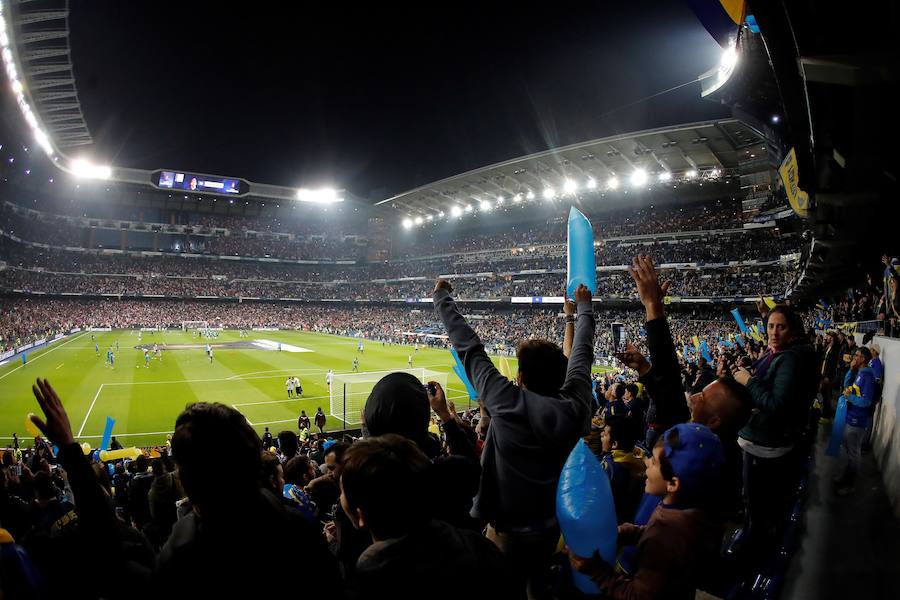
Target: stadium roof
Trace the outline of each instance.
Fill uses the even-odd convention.
[[[408,218],[435,217],[482,202],[505,202],[576,194],[586,190],[602,190],[646,182],[715,179],[736,175],[742,162],[762,164],[756,156],[764,151],[764,137],[756,130],[737,120],[719,120],[679,125],[607,137],[540,152],[473,170],[407,191],[377,203],[403,210]]]

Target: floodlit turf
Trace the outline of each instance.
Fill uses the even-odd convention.
[[[414,354],[413,367],[448,372],[448,394],[460,410],[471,406],[462,384],[452,372],[453,359],[447,350],[420,348],[364,342],[364,353],[357,355],[357,339],[310,333],[286,331],[249,332],[249,336],[241,339],[236,331],[221,332],[218,338],[208,340],[180,331],[144,332],[140,343],[136,331],[101,332],[77,334],[30,355],[24,368],[19,360],[0,367],[0,440],[9,440],[14,432],[27,444],[24,422],[29,411],[41,414],[30,388],[36,377],[48,378],[61,396],[77,439],[98,445],[108,415],[116,420],[114,433],[124,445],[149,445],[161,443],[173,428],[176,416],[190,401],[216,401],[236,406],[261,433],[267,425],[274,434],[283,429],[296,430],[297,417],[303,409],[311,419],[320,405],[328,416],[326,432],[344,428],[344,422],[330,413],[325,374],[329,368],[338,373],[351,371],[353,357],[360,357],[360,371],[386,371],[408,368],[407,357]],[[261,348],[245,349],[216,348],[217,344],[268,340],[307,349],[312,352],[288,352]],[[143,353],[138,344],[168,344],[160,360],[152,359],[145,369]],[[290,374],[300,378],[304,393],[303,399],[288,399],[284,381]],[[213,347],[214,362],[210,363],[203,347],[174,349],[173,344],[204,345],[208,341]],[[106,349],[119,343],[114,370],[105,365]],[[100,345],[99,357],[95,352],[94,342]],[[509,358],[513,370],[516,366],[515,358]]]

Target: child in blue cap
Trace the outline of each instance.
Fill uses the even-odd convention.
[[[620,575],[596,554],[590,558],[579,557],[569,552],[573,568],[591,577],[607,598],[640,598],[693,599],[702,568],[716,556],[722,537],[722,526],[711,518],[703,506],[718,495],[720,469],[724,461],[723,449],[717,436],[705,426],[694,423],[683,423],[670,428],[660,437],[647,463],[645,492],[663,498],[645,527],[628,523],[618,526],[619,545],[636,545],[633,576]]]

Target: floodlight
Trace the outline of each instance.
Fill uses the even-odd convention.
[[[18,95],[19,93],[20,95],[23,91],[23,87],[21,83],[18,79],[14,79],[16,80],[12,80],[11,86],[14,93]]]
[[[414,223],[417,225],[422,225],[424,221],[423,218],[424,217],[418,216],[414,219]]]
[[[556,193],[554,189],[548,187],[543,190],[543,198],[547,200],[551,200],[555,197]]]
[[[70,170],[75,177],[101,179],[108,179],[112,176],[112,171],[111,167],[104,165],[95,165],[88,161],[83,159],[76,159],[70,163]]]
[[[608,189],[613,190],[617,189],[619,184],[618,180],[615,176],[611,176],[607,181],[607,185]]]
[[[563,188],[566,194],[574,194],[577,189],[577,184],[572,180],[566,179]]]
[[[465,211],[467,212],[471,212],[473,210],[473,206],[471,204],[467,204],[465,207]]]
[[[641,186],[646,183],[647,178],[647,174],[645,170],[639,168],[632,172],[630,178],[630,182],[632,186],[637,187]]]
[[[486,200],[482,200],[479,204],[479,209],[483,212],[488,212],[490,211],[492,207],[490,202]]]
[[[402,220],[402,226],[406,229],[410,229],[413,225],[413,221],[409,218],[408,217]]]
[[[459,206],[453,206],[451,210],[451,215],[454,217],[458,217],[462,215],[463,211],[461,207]]]
[[[721,175],[721,171],[718,169],[713,169],[710,173],[710,177],[715,178],[719,177]]]
[[[427,215],[427,219],[429,222],[433,221],[434,217],[432,214],[428,214],[430,215]]]
[[[691,169],[685,173],[685,177],[688,179],[692,179],[696,177],[697,175],[697,171],[693,169]]]
[[[777,123],[781,120],[780,119],[779,115],[775,114],[777,115],[773,115],[771,118],[772,123]]]
[[[522,201],[522,194],[520,193],[518,193],[513,196],[513,201],[516,203],[518,203]]]
[[[443,217],[445,216],[445,212],[443,211],[439,211],[438,216],[439,217]]]
[[[535,195],[534,192],[529,190],[526,195],[527,200],[531,200],[535,199]]]
[[[337,190],[330,188],[310,189],[302,188],[297,191],[297,199],[301,201],[320,204],[330,204],[344,201],[338,195]]]
[[[596,189],[597,185],[597,183],[595,179],[591,177],[592,178],[588,178],[587,183],[586,185],[588,189],[592,189],[590,190]]]
[[[660,182],[666,182],[671,180],[672,176],[671,172],[667,171],[663,171],[659,173],[658,178]]]

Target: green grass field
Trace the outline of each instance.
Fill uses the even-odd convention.
[[[210,341],[215,359],[210,364],[203,347],[175,349],[173,345],[201,345],[207,342],[182,331],[144,332],[140,343],[136,331],[97,332],[77,334],[30,355],[24,368],[19,360],[0,366],[0,440],[10,440],[14,432],[27,444],[24,422],[29,411],[41,414],[30,388],[36,377],[48,378],[62,398],[78,441],[98,444],[108,415],[117,420],[113,433],[124,445],[143,446],[164,443],[166,434],[172,431],[176,417],[186,405],[197,400],[223,402],[239,409],[260,434],[267,425],[274,434],[283,429],[295,430],[301,409],[311,418],[320,405],[328,416],[326,432],[345,428],[341,418],[331,414],[325,375],[329,368],[338,373],[350,373],[354,356],[360,358],[359,372],[377,372],[406,369],[408,355],[414,354],[413,367],[447,373],[447,394],[460,410],[472,406],[461,382],[452,372],[452,357],[447,350],[421,348],[415,353],[412,346],[384,346],[378,342],[364,342],[364,354],[357,355],[357,339],[310,333],[286,331],[249,332],[249,337],[240,338],[237,331],[224,331]],[[288,352],[258,348],[236,349],[216,345],[267,340],[310,350],[306,352]],[[145,369],[143,353],[137,345],[167,344],[161,360],[152,359]],[[301,379],[304,398],[288,399],[284,379],[295,375]],[[106,349],[119,343],[114,370],[105,365]],[[100,356],[95,353],[94,342],[100,345]],[[515,371],[516,361],[511,357],[510,365]]]

